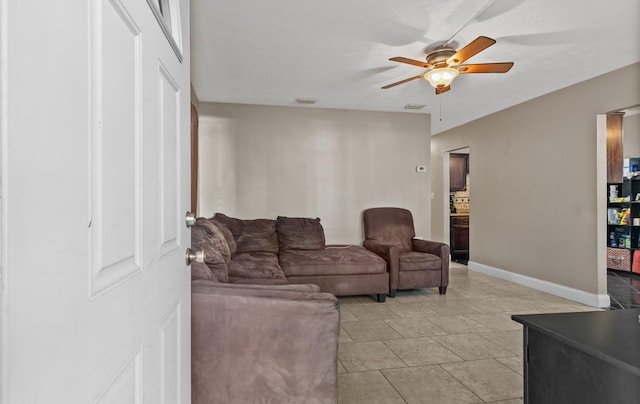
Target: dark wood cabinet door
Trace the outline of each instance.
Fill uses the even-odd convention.
[[[468,171],[468,154],[460,154],[450,153],[450,192],[461,191],[465,189],[466,181],[466,175]]]
[[[452,255],[466,255],[469,251],[469,219],[467,215],[462,217],[451,217],[451,234],[450,247]]]

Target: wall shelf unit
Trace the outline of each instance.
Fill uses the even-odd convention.
[[[632,271],[632,265],[634,254],[640,254],[640,178],[624,178],[622,183],[608,183],[607,222],[607,245],[608,249],[607,258],[607,268],[627,272]]]

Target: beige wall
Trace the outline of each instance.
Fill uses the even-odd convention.
[[[444,239],[443,156],[447,150],[470,146],[471,199],[470,224],[470,261],[480,264],[595,294],[606,294],[606,279],[597,269],[598,244],[596,238],[596,204],[599,197],[596,191],[596,115],[640,104],[640,64],[635,64],[608,74],[535,99],[439,134],[432,138],[432,190],[435,194],[431,211],[432,237]]]
[[[329,243],[362,243],[361,213],[365,208],[377,206],[400,206],[412,210],[418,235],[429,237],[430,174],[415,172],[418,165],[430,166],[430,116],[422,114],[378,112],[210,103],[200,103],[200,215],[209,216],[219,211],[242,218],[289,216],[320,217]]]
[[[198,111],[199,109],[199,100],[196,93],[194,87],[193,89],[193,85],[191,85],[190,88],[190,95],[191,103],[195,106]]]

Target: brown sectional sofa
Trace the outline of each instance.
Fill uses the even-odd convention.
[[[198,218],[192,229],[192,249],[204,251],[204,262],[192,262],[191,340],[192,400],[193,404],[228,403],[295,403],[328,404],[337,402],[338,350],[340,315],[336,295],[376,294],[379,301],[384,301],[389,290],[389,277],[386,261],[360,246],[325,246],[324,232],[319,219],[279,217],[275,220],[265,219],[241,220],[217,213],[212,219]]]
[[[337,298],[331,294],[320,292],[317,285],[258,285],[221,283],[212,278],[192,280],[191,324],[192,368],[192,403],[197,404],[226,403],[301,403],[334,404],[337,400],[337,362],[340,320]],[[192,272],[204,276],[211,271],[205,263],[192,262]]]
[[[347,245],[326,245],[323,229],[319,219],[279,217],[275,219],[237,219],[218,213],[210,219],[198,218],[192,230],[192,247],[205,251],[205,261],[219,282],[262,284],[316,284],[322,292],[328,292],[337,296],[375,294],[380,302],[384,301],[389,291],[389,274],[385,260],[361,246]]]

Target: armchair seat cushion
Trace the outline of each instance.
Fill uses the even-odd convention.
[[[278,262],[278,255],[265,252],[246,252],[244,253],[238,253],[230,263],[228,267],[228,273],[229,281],[232,282],[239,278],[246,279],[285,279],[285,276]]]
[[[340,247],[328,247],[322,250],[284,250],[280,252],[280,263],[286,276],[346,275],[374,274],[386,272],[386,262],[381,258],[360,246],[342,246]]]
[[[399,253],[399,271],[411,271],[434,270],[441,270],[441,258],[435,255],[431,254],[413,251],[403,252]]]

